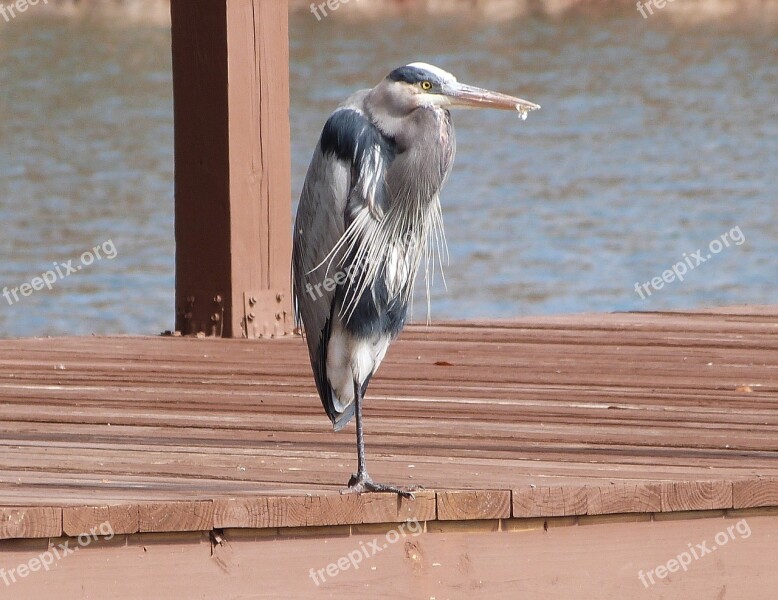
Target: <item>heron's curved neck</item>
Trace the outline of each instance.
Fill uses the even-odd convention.
[[[369,105],[365,107],[369,119],[384,136],[392,140],[397,141],[400,139],[405,142],[405,136],[403,135],[405,128],[405,116],[398,116],[382,111],[373,111]],[[404,142],[402,146],[406,146]]]
[[[406,98],[399,95],[396,89],[383,82],[368,92],[364,99],[363,109],[371,121],[383,135],[399,142],[401,146],[406,147],[411,143],[413,114],[417,107]]]

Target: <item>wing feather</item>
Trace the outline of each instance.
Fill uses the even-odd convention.
[[[384,138],[357,107],[338,108],[326,123],[310,164],[302,192],[294,227],[292,274],[297,324],[303,326],[318,391],[326,412],[333,422],[345,424],[350,416],[335,406],[327,370],[327,352],[334,319],[339,318],[335,311],[339,292],[343,295],[342,286],[335,280],[340,271],[349,273],[349,263],[367,224],[378,222],[389,207],[388,193],[385,188],[386,167],[393,157],[391,142]]]

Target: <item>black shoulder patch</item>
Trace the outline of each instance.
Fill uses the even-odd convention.
[[[394,141],[385,136],[361,113],[352,109],[339,109],[332,114],[325,124],[321,134],[320,143],[321,150],[324,155],[333,154],[338,158],[351,163],[359,171],[365,156],[377,144],[390,160],[394,158]]]
[[[363,177],[370,179],[376,176],[382,182],[377,185],[375,196],[370,200],[376,204],[371,210],[378,208],[384,211],[389,209],[389,196],[383,181],[383,172],[396,156],[396,145],[393,139],[386,136],[361,113],[353,109],[339,109],[330,116],[323,129],[320,140],[321,151],[325,157],[335,157],[351,165],[351,189]],[[358,201],[352,201],[351,194],[346,209],[345,219],[346,227],[350,224],[351,220],[362,206]],[[377,146],[382,159],[378,165],[371,159]],[[382,169],[382,173],[373,173],[376,168]]]

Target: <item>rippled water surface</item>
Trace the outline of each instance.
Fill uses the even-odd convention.
[[[454,72],[460,80],[521,95],[544,106],[524,123],[507,113],[469,112],[455,114],[458,142],[457,162],[443,199],[450,254],[446,283],[433,288],[432,318],[446,318],[690,307],[750,303],[777,303],[778,79],[776,30],[721,26],[683,27],[633,15],[492,23],[473,20],[354,22],[334,13],[320,23],[307,13],[291,19],[293,194],[299,194],[310,153],[327,114],[352,90],[372,85],[392,67],[421,58]],[[69,260],[83,268],[11,305],[0,296],[0,336],[90,333],[154,333],[173,327],[173,157],[170,41],[167,29],[65,21],[26,15],[0,27],[0,217],[2,221],[0,286],[13,288]],[[634,285],[654,278],[700,249],[705,262],[641,300]],[[116,256],[81,265],[81,254],[111,242]],[[709,243],[730,231],[731,244],[711,253]],[[425,317],[425,302],[416,302],[415,318]]]

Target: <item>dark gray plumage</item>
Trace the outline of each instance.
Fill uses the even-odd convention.
[[[355,93],[331,115],[324,127],[305,180],[295,221],[292,269],[297,322],[304,327],[316,385],[324,407],[336,430],[343,428],[355,414],[357,423],[358,471],[348,484],[355,491],[393,491],[410,496],[407,490],[373,483],[366,471],[361,413],[362,398],[390,343],[403,328],[420,262],[445,246],[439,194],[452,166],[456,146],[448,107],[488,107],[526,111],[540,107],[523,100],[458,83],[451,74],[425,63],[414,63],[394,70],[373,89]]]

